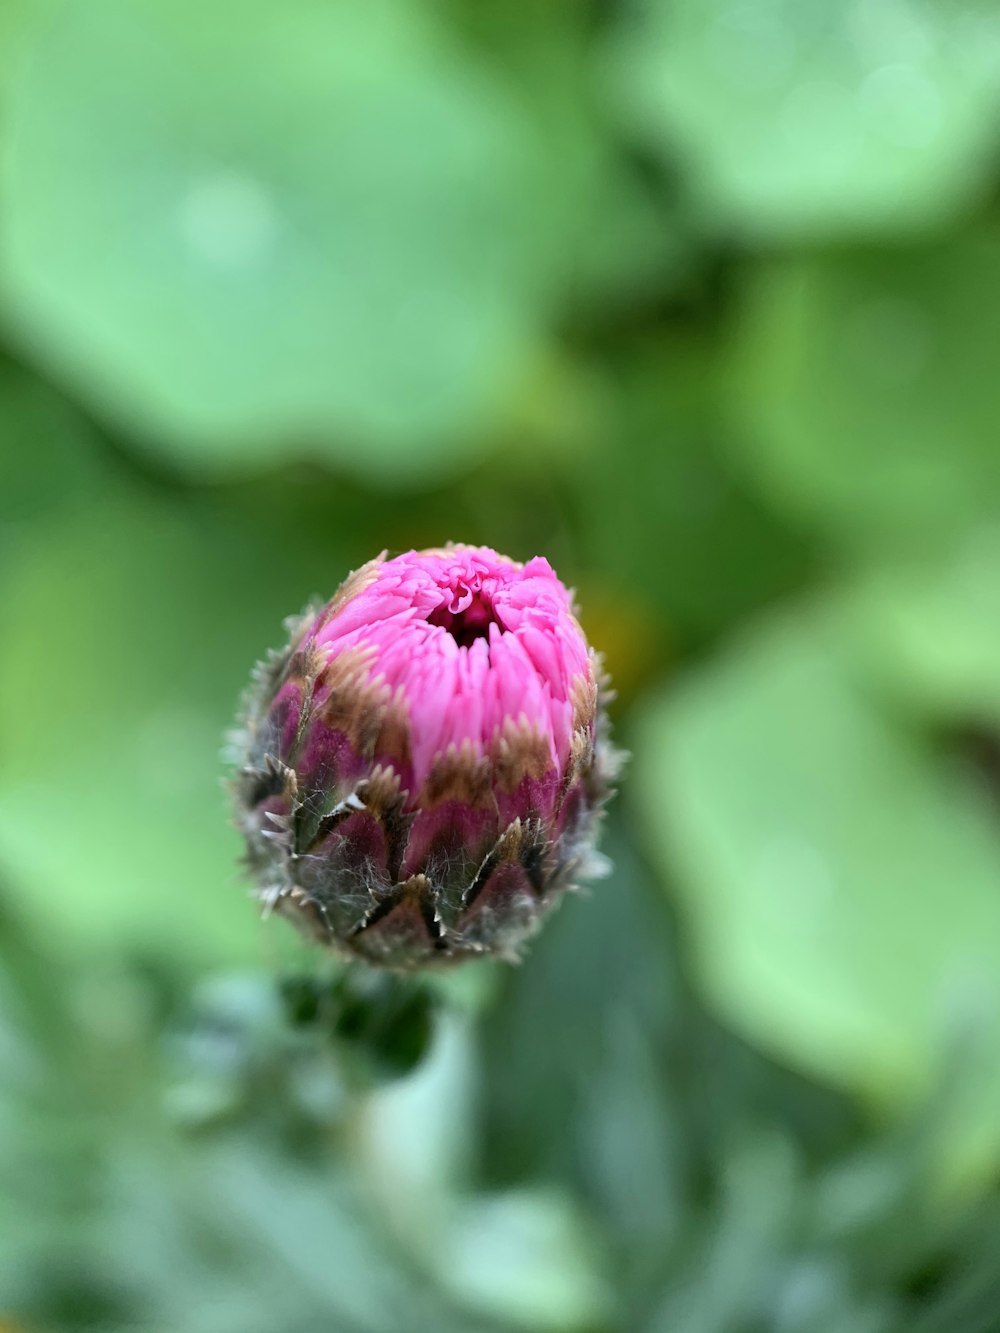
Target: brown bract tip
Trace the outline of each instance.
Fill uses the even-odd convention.
[[[460,746],[451,743],[444,752],[435,756],[430,773],[421,792],[421,805],[428,809],[450,800],[461,801],[474,808],[489,805],[491,789],[491,768],[489,759],[481,755],[469,740],[464,740]]]
[[[595,748],[593,737],[589,728],[578,728],[571,737],[569,758],[564,786],[568,790],[590,770],[594,762]]]
[[[497,787],[506,794],[515,792],[526,776],[541,780],[552,767],[552,756],[549,740],[542,731],[522,718],[518,721],[507,717],[501,729],[495,736],[491,751],[491,755]]]
[[[331,600],[327,603],[313,627],[313,633],[326,624],[351,600],[366,589],[377,579],[380,567],[386,559],[387,552],[383,551],[379,555],[350,573],[337,590]]]
[[[357,792],[358,797],[362,800],[366,809],[376,817],[382,817],[388,812],[393,811],[402,804],[403,797],[400,790],[400,778],[391,766],[376,765],[359,786]]]
[[[573,680],[570,690],[570,697],[573,707],[573,730],[592,728],[596,716],[599,692],[597,680],[591,675],[579,675]]]
[[[357,754],[369,757],[373,755],[391,699],[390,690],[385,683],[369,678],[371,652],[365,649],[353,648],[341,652],[325,662],[316,682],[317,687],[325,692],[318,705],[317,716],[328,728],[345,734]]]

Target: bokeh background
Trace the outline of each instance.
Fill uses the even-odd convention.
[[[995,0],[246,0],[238,6],[181,0],[3,0],[0,16],[0,1324],[5,1333],[87,1329],[143,1333],[989,1333],[1000,1328],[1000,12]],[[337,977],[280,922],[259,923],[239,876],[221,781],[221,741],[253,661],[281,640],[281,621],[373,554],[450,540],[485,542],[522,559],[543,552],[578,591],[585,625],[616,678],[616,735],[634,756],[606,829],[613,876],[563,906],[519,968],[472,967],[438,983],[426,1057],[289,1004],[288,978]]]

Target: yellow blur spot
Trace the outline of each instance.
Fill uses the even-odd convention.
[[[643,600],[618,587],[587,581],[577,587],[581,623],[590,643],[602,654],[613,688],[620,699],[627,702],[649,682],[664,674],[669,668],[672,659],[666,627],[660,615]]]

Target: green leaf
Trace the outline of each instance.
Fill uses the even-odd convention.
[[[935,225],[967,208],[990,188],[997,141],[997,80],[1000,69],[1000,19],[991,4],[956,5],[947,0],[904,0],[892,5],[865,5],[843,0],[730,0],[715,6],[699,0],[639,0],[634,17],[621,23],[615,57],[621,99],[638,132],[671,160],[681,160],[706,229],[770,240],[815,239],[900,232]]]
[[[582,504],[581,539],[590,565],[622,609],[638,596],[664,614],[670,633],[683,641],[702,640],[747,611],[800,584],[813,562],[806,542],[770,512],[743,476],[735,475],[726,453],[728,427],[720,410],[719,355],[709,339],[688,333],[648,339],[621,351],[607,380],[603,414],[594,413],[606,436],[569,475]],[[613,666],[622,649],[612,640],[608,645]]]
[[[866,653],[869,669],[882,677],[887,687],[935,722],[955,725],[996,727],[1000,722],[1000,526],[995,523],[971,527],[932,559],[898,562],[876,568],[863,576],[845,608],[860,648]]]
[[[40,379],[0,356],[0,547],[25,535],[33,519],[66,503],[97,496],[107,471],[100,457],[92,429],[70,405]]]
[[[20,54],[19,45],[25,29],[37,6],[37,0],[6,0],[0,10],[0,118],[5,117],[9,84]]]
[[[771,495],[792,512],[816,520],[840,540],[861,543],[927,544],[994,506],[1000,483],[1000,451],[996,449],[995,424],[1000,401],[993,351],[1000,334],[1000,234],[988,232],[962,235],[947,243],[895,250],[850,252],[818,258],[789,258],[764,265],[751,279],[733,355],[734,427],[742,461]]]
[[[585,1200],[615,1247],[617,1289],[625,1292],[661,1263],[662,1255],[676,1243],[690,1202],[691,1177],[713,1171],[715,1140],[707,1148],[699,1137],[712,1135],[707,1109],[720,1104],[704,1075],[706,1061],[718,1069],[730,1101],[734,1060],[718,1055],[716,1034],[686,1012],[672,941],[654,883],[638,859],[633,838],[622,829],[616,801],[601,843],[613,864],[613,875],[592,890],[569,899],[534,943],[523,967],[503,971],[501,988],[481,1027],[483,1147],[480,1156],[486,1184],[495,1189],[517,1189],[539,1180],[561,1180]],[[691,1080],[686,1051],[696,1050],[697,1073]]]
[[[432,1270],[451,1261],[447,1249],[442,1249],[440,1233],[468,1182],[477,1135],[476,1099],[477,1085],[471,1025],[458,1013],[442,1011],[438,1016],[435,1042],[428,1057],[406,1078],[378,1087],[365,1101],[357,1124],[355,1161],[363,1172],[373,1199],[380,1204],[386,1223],[415,1261]]]
[[[686,685],[653,705],[635,731],[636,767],[631,788],[640,800],[651,845],[676,884],[705,993],[730,1024],[800,1069],[854,1090],[880,1107],[902,1113],[947,1087],[951,1101],[938,1112],[940,1139],[932,1148],[937,1167],[951,1177],[973,1177],[996,1164],[1000,1151],[1000,830],[982,794],[880,705],[847,656],[842,623],[828,610],[776,623],[742,644]]]
[[[440,1250],[440,1280],[469,1309],[516,1327],[560,1333],[602,1327],[608,1317],[611,1295],[593,1239],[571,1203],[554,1192],[521,1192],[474,1198],[459,1209]]]
[[[97,0],[88,6],[64,5],[39,29],[21,68],[11,106],[0,258],[10,326],[36,356],[142,444],[200,472],[257,464],[289,453],[327,457],[361,474],[398,477],[438,468],[470,453],[468,427],[492,418],[537,357],[550,311],[554,269],[567,267],[565,219],[582,231],[562,162],[510,85],[413,7],[386,0],[371,3],[250,0],[238,17],[185,0]]]
[[[295,574],[295,544],[237,527],[209,504],[174,505],[120,496],[34,525],[0,587],[0,743],[5,758],[0,781],[0,856],[34,923],[76,952],[96,944],[144,948],[199,963],[259,956],[259,928],[236,867],[238,848],[221,782],[221,741],[254,661],[280,634],[281,617],[307,599],[313,575]]]

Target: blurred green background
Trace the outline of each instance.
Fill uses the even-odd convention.
[[[1000,1328],[1000,13],[996,0],[363,0],[76,0],[1,0],[0,47],[0,1330],[134,1333],[989,1333]],[[337,973],[249,904],[220,782],[222,738],[253,661],[281,641],[281,620],[373,554],[453,540],[488,543],[520,559],[543,552],[579,593],[585,626],[614,673],[616,736],[634,755],[606,831],[614,875],[564,905],[519,968],[470,967],[439,983],[426,1059],[326,1025],[288,1002],[288,979]]]

